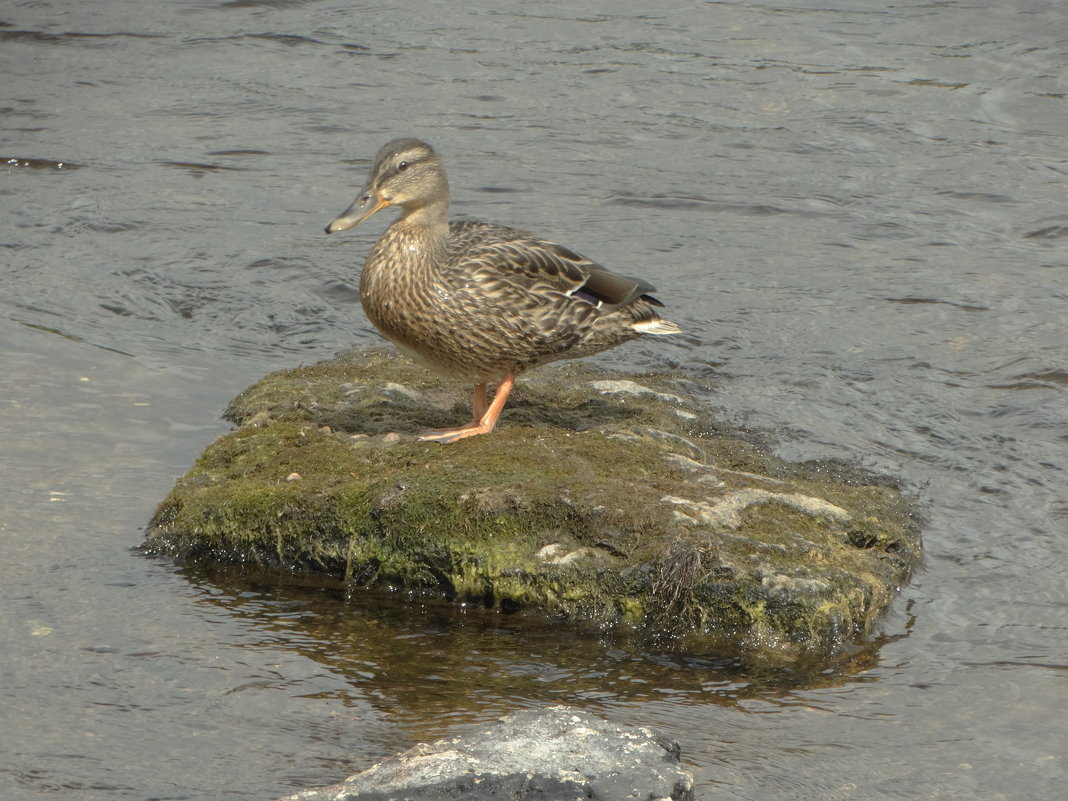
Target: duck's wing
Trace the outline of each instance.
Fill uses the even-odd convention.
[[[474,280],[482,282],[487,290],[504,290],[506,294],[526,293],[548,305],[564,302],[560,295],[593,307],[602,315],[623,307],[642,297],[656,305],[663,305],[647,294],[655,290],[649,282],[615,273],[568,248],[514,229],[478,222],[453,223],[452,242],[462,250],[463,270]]]

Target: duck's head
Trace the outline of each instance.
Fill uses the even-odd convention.
[[[440,213],[444,215],[448,200],[448,185],[443,166],[436,152],[425,142],[412,138],[400,138],[392,141],[380,149],[374,160],[368,181],[353,204],[325,228],[328,234],[355,227],[382,209],[391,206],[401,207],[404,217],[430,206],[441,207]]]

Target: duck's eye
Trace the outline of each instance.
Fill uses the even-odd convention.
[[[404,171],[410,166],[410,162],[406,161],[401,161],[397,166],[397,171]]]

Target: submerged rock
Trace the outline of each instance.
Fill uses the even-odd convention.
[[[769,455],[743,435],[714,422],[700,396],[708,389],[685,375],[643,376],[607,374],[577,362],[545,368],[523,377],[496,432],[445,446],[417,441],[418,431],[462,423],[469,415],[467,400],[452,386],[392,352],[367,350],[265,377],[234,400],[225,414],[238,427],[209,446],[160,506],[147,531],[146,550],[189,560],[235,562],[342,578],[351,586],[399,588],[499,609],[640,632],[683,648],[757,651],[790,658],[798,654],[831,654],[852,640],[866,636],[919,559],[920,543],[907,500],[888,482],[837,464],[791,464]]]
[[[563,706],[516,712],[476,734],[418,745],[338,784],[291,795],[279,801],[395,801],[411,799],[422,801],[521,801],[525,799],[564,799],[690,801],[693,797],[693,777],[679,765],[680,745],[647,728],[628,729],[573,708]]]

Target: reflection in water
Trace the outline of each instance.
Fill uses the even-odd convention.
[[[798,703],[793,689],[837,687],[875,679],[867,672],[877,664],[878,640],[841,659],[837,665],[769,665],[723,657],[649,651],[648,644],[618,633],[598,635],[575,625],[550,624],[521,614],[512,616],[474,606],[416,598],[405,592],[359,591],[347,593],[341,585],[325,586],[316,578],[298,579],[263,572],[253,577],[232,568],[190,567],[180,571],[201,591],[197,600],[249,625],[242,648],[291,650],[326,668],[333,678],[320,694],[301,676],[299,695],[334,698],[349,705],[369,704],[405,727],[416,740],[445,736],[450,726],[493,720],[520,705],[573,704],[605,713],[654,701],[736,707],[752,699],[786,707]],[[281,676],[277,688],[291,689]],[[343,691],[334,679],[343,678]]]

